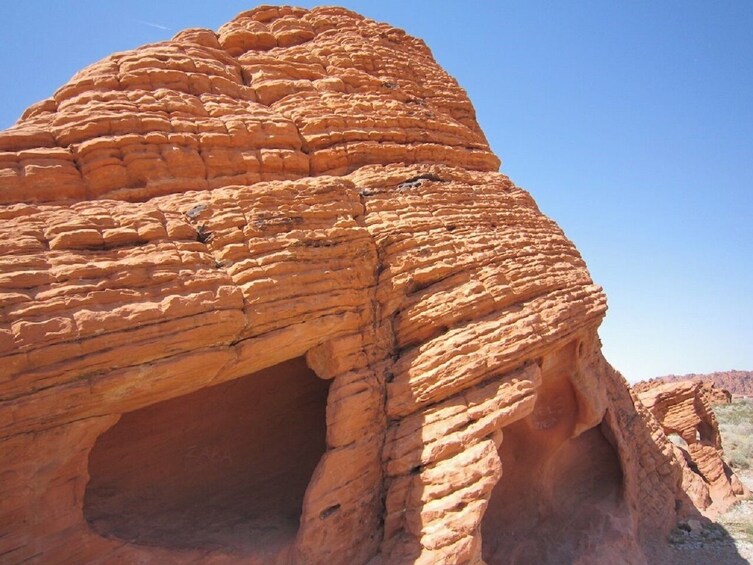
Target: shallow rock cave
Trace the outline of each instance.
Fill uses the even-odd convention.
[[[304,495],[315,468],[326,447],[326,403],[330,382],[317,377],[301,357],[250,375],[124,414],[114,426],[99,437],[90,453],[88,467],[90,478],[84,498],[84,514],[90,526],[101,535],[122,539],[131,543],[175,549],[218,549],[240,554],[275,555],[295,541]]]
[[[550,564],[570,562],[586,557],[586,562],[595,555],[603,556],[615,547],[625,547],[630,530],[628,510],[624,501],[623,473],[612,435],[606,421],[574,436],[579,411],[577,398],[569,377],[575,366],[573,347],[567,347],[549,359],[544,359],[543,381],[534,410],[528,417],[504,428],[499,453],[502,464],[502,477],[492,492],[482,523],[483,558],[490,565],[534,563]]]
[[[494,490],[482,526],[484,558],[489,565],[504,564],[571,562],[589,551],[619,539],[626,512],[622,503],[622,474],[616,453],[598,426],[567,442],[554,452],[535,452],[542,446],[526,428],[525,421],[506,428],[505,445],[500,451],[504,470],[508,471]]]

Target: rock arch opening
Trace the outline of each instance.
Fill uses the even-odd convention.
[[[697,427],[697,440],[701,442],[703,445],[716,447],[718,443],[718,436],[714,427],[708,421],[701,420]]]
[[[209,549],[272,556],[292,545],[298,529],[304,495],[317,464],[326,449],[326,404],[330,382],[317,377],[300,357],[247,376],[124,414],[117,424],[99,437],[89,455],[89,478],[84,500],[84,514],[91,527],[103,536],[119,538],[136,544],[177,549]]]

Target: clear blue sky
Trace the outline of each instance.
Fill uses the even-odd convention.
[[[600,332],[607,358],[631,380],[665,374],[753,368],[753,24],[753,1],[495,2],[404,1],[384,0],[377,2],[342,1],[342,5],[402,28],[426,41],[439,61],[467,90],[493,148],[503,161],[502,171],[533,194],[543,211],[558,222],[584,255],[595,281],[605,287],[611,307]],[[11,125],[28,105],[49,95],[79,69],[113,52],[164,39],[187,27],[215,28],[254,3],[161,0],[118,2],[37,0],[24,2],[4,2],[0,8],[0,129]]]

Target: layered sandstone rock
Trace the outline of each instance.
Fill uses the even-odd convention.
[[[650,379],[646,382],[652,383],[661,382],[673,382],[689,380],[698,381],[712,384],[718,389],[724,390],[737,397],[753,397],[753,371],[744,371],[733,370],[729,371],[723,371],[704,374],[668,375]]]
[[[706,383],[695,381],[681,381],[674,383],[643,383],[636,387],[638,398],[654,415],[672,441],[676,457],[683,469],[683,490],[688,493],[695,507],[705,511],[709,516],[715,516],[748,493],[742,483],[723,459],[722,444],[717,421],[711,407],[724,395],[713,392],[719,390]]]
[[[682,470],[658,424],[601,356],[596,330],[607,306],[571,242],[539,211],[531,197],[500,173],[464,91],[436,64],[422,41],[344,10],[263,7],[242,14],[216,32],[197,29],[181,32],[173,40],[114,55],[80,72],[49,99],[31,107],[14,127],[0,134],[0,554],[5,562],[97,563],[528,563],[532,562],[657,563],[675,518]]]
[[[707,398],[709,403],[712,407],[717,405],[730,404],[732,401],[732,393],[728,390],[718,387],[711,382],[706,381],[702,383],[702,393]]]

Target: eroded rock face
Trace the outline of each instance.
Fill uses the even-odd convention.
[[[344,10],[264,7],[240,15],[217,32],[189,29],[169,41],[112,56],[86,69],[0,136],[0,477],[0,553],[7,562],[272,563],[525,563],[563,558],[580,563],[644,563],[660,561],[666,534],[673,525],[682,471],[659,425],[602,357],[596,330],[605,312],[605,299],[573,245],[523,191],[500,172],[463,90],[435,63],[422,41]]]
[[[711,406],[730,404],[732,401],[732,395],[730,391],[716,386],[710,382],[703,382],[702,385],[703,392]]]
[[[731,396],[740,397],[753,397],[753,371],[744,371],[732,370],[703,374],[669,375],[648,379],[647,383],[685,381],[686,380],[701,381],[714,386],[716,390],[722,390],[727,391]]]
[[[748,494],[743,484],[724,461],[722,453],[722,444],[717,421],[711,407],[728,396],[708,383],[688,380],[670,383],[642,383],[636,387],[638,398],[654,415],[672,441],[676,457],[683,469],[683,490],[688,493],[695,507],[713,517],[724,511],[733,503]]]

